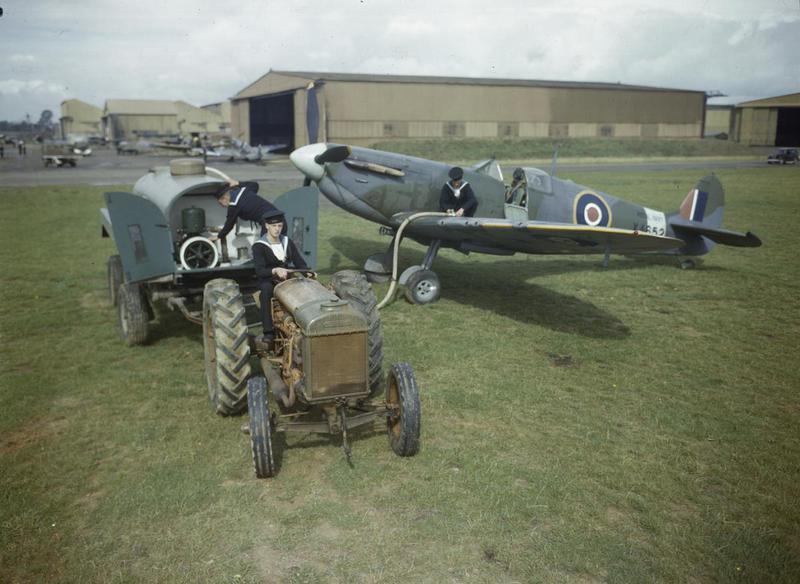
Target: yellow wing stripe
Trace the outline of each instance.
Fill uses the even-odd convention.
[[[608,227],[595,227],[582,225],[560,224],[556,225],[528,224],[525,229],[537,231],[553,231],[583,233],[600,233],[620,235],[627,235],[641,237],[660,239],[675,239],[642,232]],[[500,223],[495,223],[487,222],[479,224],[482,228],[503,229],[510,229],[514,227],[514,224],[506,222]]]

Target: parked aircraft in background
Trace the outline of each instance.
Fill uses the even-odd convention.
[[[415,303],[429,303],[438,299],[441,288],[438,277],[431,267],[440,247],[449,247],[465,253],[474,252],[499,255],[512,255],[517,252],[533,254],[604,254],[604,265],[611,254],[664,253],[681,257],[683,267],[691,267],[694,263],[685,256],[698,256],[709,252],[716,243],[744,247],[761,246],[761,240],[751,232],[740,233],[723,229],[724,190],[716,176],[706,176],[691,188],[677,210],[666,213],[622,200],[597,190],[555,177],[537,168],[518,168],[521,186],[510,194],[497,161],[490,159],[465,170],[464,178],[471,186],[479,203],[474,218],[442,215],[420,217],[403,227],[405,235],[429,247],[423,263],[405,270],[400,278],[409,300]],[[395,235],[405,220],[418,213],[439,211],[439,196],[452,165],[393,153],[334,144],[316,143],[299,148],[290,155],[291,161],[331,201],[348,212],[385,226]],[[373,276],[384,276],[393,270],[391,253],[381,253],[367,259],[364,270]]]

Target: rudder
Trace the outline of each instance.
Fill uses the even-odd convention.
[[[691,189],[682,203],[676,215],[685,221],[700,223],[710,227],[720,227],[722,223],[724,204],[724,190],[719,180],[713,174],[703,178]]]

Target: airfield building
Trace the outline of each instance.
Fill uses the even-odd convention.
[[[215,113],[221,117],[221,121],[219,123],[220,130],[224,132],[229,132],[231,121],[231,105],[230,101],[225,101],[201,106],[201,109]]]
[[[112,99],[106,101],[102,117],[103,131],[106,138],[112,141],[126,140],[130,141],[142,138],[162,138],[197,135],[218,135],[221,131],[222,116],[214,111],[196,107],[183,101],[155,100],[136,100]]]
[[[60,107],[61,112],[60,123],[61,136],[65,139],[70,140],[80,140],[92,137],[100,137],[102,134],[101,122],[103,113],[101,109],[95,106],[78,99],[69,99],[61,102]]]
[[[800,92],[781,96],[744,102],[737,104],[734,110],[731,124],[733,138],[740,143],[749,145],[788,146],[800,146]]]
[[[253,144],[287,144],[287,150],[320,140],[365,145],[392,138],[460,138],[593,137],[700,138],[704,134],[705,92],[608,83],[542,81],[510,79],[433,77],[282,71],[270,71],[235,95],[231,101],[231,136]]]

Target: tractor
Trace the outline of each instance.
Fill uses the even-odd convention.
[[[353,458],[348,431],[384,420],[392,450],[399,456],[414,456],[420,449],[420,409],[419,390],[412,367],[404,362],[392,364],[385,379],[383,373],[383,339],[376,298],[365,275],[349,269],[335,273],[327,287],[320,283],[313,272],[290,269],[290,277],[275,286],[271,307],[277,338],[268,346],[248,332],[245,299],[236,282],[228,279],[213,279],[205,285],[203,308],[203,332],[206,376],[211,404],[218,414],[230,415],[249,410],[249,425],[244,428],[249,433],[256,477],[273,477],[278,469],[277,434],[289,432],[306,432],[338,436],[349,464]],[[254,372],[251,355],[257,357],[261,372]]]

